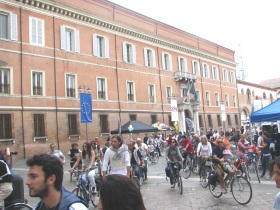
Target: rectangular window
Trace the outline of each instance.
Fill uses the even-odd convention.
[[[151,124],[157,123],[157,115],[151,115]]]
[[[192,64],[193,70],[193,74],[197,75],[195,76],[200,76],[200,70],[199,63],[196,61],[192,61],[193,66]]]
[[[185,73],[183,72],[187,72],[187,63],[185,58],[179,57],[178,58],[178,63],[179,71]]]
[[[34,114],[33,119],[34,117],[34,137],[44,137],[45,135],[45,127],[44,114]]]
[[[134,63],[135,65],[136,61],[136,46],[132,44],[124,42],[123,45],[123,60],[128,63]]]
[[[77,52],[79,53],[80,51],[80,34],[79,30],[74,29],[76,28],[71,28],[63,25],[62,27],[61,25],[61,49],[66,51]]]
[[[17,15],[12,13],[8,13],[0,11],[0,38],[5,39],[10,39],[16,41],[17,41]]]
[[[0,68],[0,93],[5,94],[10,94],[10,71],[8,69]]]
[[[71,97],[75,98],[76,96],[75,81],[75,75],[71,75],[70,74],[66,75],[66,95],[67,97]]]
[[[217,93],[215,93],[215,105],[218,106],[219,106],[219,94]]]
[[[75,114],[69,114],[68,117],[68,121],[69,135],[77,135],[78,133],[77,119],[77,115]]]
[[[199,115],[199,123],[200,127],[204,127],[203,124],[204,126],[203,119],[202,115]]]
[[[97,82],[98,84],[98,99],[106,99],[106,92],[105,79],[101,78],[98,78]]]
[[[129,115],[130,122],[131,121],[136,121],[137,117],[136,119],[136,115]]]
[[[207,115],[209,127],[213,127],[212,119],[211,115]]]
[[[235,76],[234,72],[230,72],[230,81],[231,83],[235,83]]]
[[[209,78],[209,69],[207,64],[203,64],[203,77],[208,78]]]
[[[93,54],[98,57],[105,58],[109,58],[109,39],[106,37],[95,34],[93,36]]]
[[[44,46],[44,20],[39,19],[31,17],[29,19],[29,40],[31,44],[37,45]]]
[[[208,92],[206,92],[206,105],[209,106],[210,106],[210,93]]]
[[[42,91],[43,87],[43,79],[42,72],[32,72],[32,81],[33,91],[33,95],[41,96],[43,95]]]
[[[172,95],[171,87],[166,87],[166,91],[167,103],[171,103]]]
[[[132,82],[127,82],[127,97],[128,101],[134,101],[135,100],[134,97],[134,83]]]
[[[218,68],[216,66],[212,66],[212,75],[214,80],[218,80],[219,78]]]
[[[11,139],[12,137],[12,127],[11,114],[0,114],[0,139]]]
[[[233,106],[236,107],[236,97],[237,96],[233,95]]]
[[[227,104],[225,104],[228,108],[229,104],[229,99],[228,94],[225,94],[225,103]]]
[[[227,70],[225,69],[222,70],[223,76],[223,80],[224,82],[228,82],[228,79]]]
[[[227,115],[227,117],[228,125],[231,126],[232,125],[230,115]]]
[[[155,103],[155,86],[154,85],[150,85],[149,83],[148,87],[149,101],[151,103]]]
[[[108,116],[106,115],[100,115],[100,127],[101,133],[109,133],[108,118]]]
[[[156,67],[155,56],[155,51],[151,49],[145,48],[144,49],[144,53],[145,59],[144,57],[145,61],[145,66],[152,67],[156,68],[154,67]]]
[[[238,115],[235,114],[234,116],[235,118],[235,123],[237,127],[239,124]]]
[[[172,70],[172,62],[171,55],[167,54],[169,53],[164,53],[163,51],[162,56],[162,69],[165,70]]]
[[[217,117],[218,126],[221,127],[222,125],[221,115],[218,114]]]

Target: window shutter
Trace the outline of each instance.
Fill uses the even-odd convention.
[[[98,44],[97,39],[97,35],[95,34],[93,34],[93,55],[95,56],[99,55],[97,54],[98,50],[98,45],[97,47]]]
[[[148,66],[148,59],[147,52],[147,48],[144,48],[144,65],[147,66]]]
[[[181,66],[180,58],[182,57],[178,57],[178,70],[181,72],[182,71]]]
[[[132,54],[133,58],[133,63],[136,64],[136,46],[132,44],[132,50],[133,56]]]
[[[153,67],[156,68],[156,61],[155,52],[156,51],[152,50],[153,62]]]
[[[66,41],[65,37],[66,39],[65,35],[66,37],[65,32],[65,27],[63,24],[60,28],[61,35],[60,33],[61,37],[61,48],[62,50],[66,50]]]
[[[80,51],[80,34],[79,30],[75,30],[75,52],[79,53]]]
[[[18,40],[17,27],[17,15],[12,13],[10,13],[11,23],[11,40],[16,41]]]
[[[164,57],[164,52],[162,52],[162,69],[165,70],[166,70],[165,62]]]
[[[169,63],[170,67],[169,69],[171,72],[173,68],[172,67],[172,58],[170,54],[168,54],[169,58]]]
[[[104,42],[105,48],[105,58],[109,58],[109,38],[108,37],[104,37],[105,44]]]
[[[127,62],[127,58],[126,49],[126,42],[123,42],[123,61]]]

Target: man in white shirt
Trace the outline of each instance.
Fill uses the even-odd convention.
[[[55,157],[59,158],[63,165],[66,163],[65,158],[65,157],[61,151],[59,150],[55,150],[55,145],[56,144],[52,143],[50,145],[50,152],[49,152],[46,154],[57,156]]]
[[[135,147],[139,149],[140,150],[144,160],[145,166],[143,170],[145,176],[145,180],[147,180],[147,158],[148,150],[148,146],[142,142],[142,139],[138,137],[136,141],[136,143]]]
[[[113,136],[111,140],[111,147],[108,148],[105,153],[102,167],[103,179],[106,175],[108,165],[110,162],[111,170],[110,174],[116,174],[125,175],[129,177],[130,177],[130,157],[127,146],[123,144],[122,140],[120,136]]]

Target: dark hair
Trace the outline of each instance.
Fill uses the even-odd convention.
[[[230,136],[230,132],[226,131],[225,134],[225,136]]]
[[[72,142],[71,147],[73,150],[75,146],[79,146],[78,145],[77,143],[73,143]]]
[[[92,148],[90,143],[88,142],[86,142],[82,145],[86,145],[87,147],[86,153],[83,148],[82,153],[82,158],[85,159],[86,158],[86,154],[88,154],[89,159],[91,159],[91,154]]]
[[[123,144],[121,137],[119,136],[114,136],[110,139],[116,138],[118,141],[119,143],[120,141],[120,146],[122,146],[122,142]]]
[[[42,169],[44,173],[45,178],[45,182],[51,175],[55,175],[56,178],[55,179],[54,186],[57,191],[60,191],[62,186],[63,178],[63,167],[61,162],[60,159],[53,155],[45,154],[41,154],[39,155],[35,155],[26,161],[27,166],[31,167],[32,166],[36,165],[38,166],[42,166]]]
[[[269,170],[269,175],[272,176],[273,174],[273,169],[274,165],[277,165],[280,169],[280,156],[276,157],[275,158],[275,159],[270,161]]]
[[[180,137],[182,138],[188,138],[184,135],[182,136]]]
[[[105,177],[105,179],[101,181],[100,186],[100,198],[103,206],[103,210],[146,210],[143,201],[140,191],[130,178],[126,176],[115,174],[111,175],[109,175]]]
[[[266,131],[262,131],[262,135],[265,135],[267,138],[269,135],[270,134]]]

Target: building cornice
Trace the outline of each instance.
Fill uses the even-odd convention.
[[[237,85],[239,84],[251,86],[257,88],[268,90],[276,92],[277,89],[275,88],[276,89],[272,88],[269,88],[269,87],[258,84],[252,83],[242,80],[236,80]]]
[[[128,35],[135,38],[140,39],[146,42],[150,42],[156,45],[159,45],[165,47],[201,58],[227,65],[233,68],[237,66],[236,62],[226,59],[220,57],[210,53],[204,51],[198,50],[180,43],[173,42],[169,40],[160,38],[156,36],[138,31],[135,29],[126,27],[123,25],[119,25],[112,21],[102,19],[91,14],[62,5],[56,3],[52,1],[46,0],[4,0],[4,2],[19,2],[24,5],[42,10],[46,12],[51,12],[57,15],[61,16],[65,16],[85,23],[90,24],[112,31],[116,33],[120,33],[124,35]],[[17,4],[18,7],[21,6]]]

